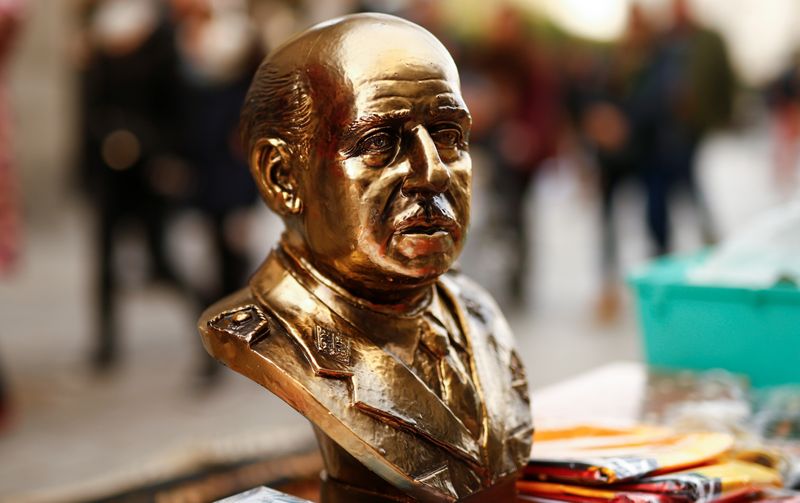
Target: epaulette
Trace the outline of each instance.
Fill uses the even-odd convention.
[[[213,330],[231,335],[243,341],[252,347],[269,335],[270,330],[268,318],[262,309],[256,304],[246,304],[235,308],[224,311],[210,319],[207,323],[208,327]]]

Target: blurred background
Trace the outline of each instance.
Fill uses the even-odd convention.
[[[471,146],[475,175],[472,229],[460,266],[495,294],[513,327],[536,399],[536,390],[607,362],[644,360],[634,302],[623,281],[631,269],[659,255],[700,250],[727,238],[762,211],[790,202],[797,193],[800,141],[800,4],[795,0],[441,0],[327,1],[269,0],[0,0],[0,459],[0,501],[66,501],[95,499],[197,470],[313,445],[311,431],[304,419],[268,393],[205,357],[194,324],[203,307],[241,286],[276,241],[282,226],[258,201],[238,143],[238,111],[259,59],[288,36],[318,21],[360,10],[391,12],[421,24],[443,40],[460,67],[464,94],[474,118]],[[238,479],[244,487],[261,484],[258,474]]]

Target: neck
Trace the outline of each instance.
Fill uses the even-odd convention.
[[[343,281],[337,280],[337,276],[324,272],[324,269],[316,266],[305,248],[292,243],[287,239],[281,239],[280,248],[292,267],[299,270],[315,282],[330,290],[343,300],[358,307],[387,314],[402,315],[415,315],[422,311],[430,303],[432,290],[432,283],[406,288],[395,288],[387,291],[364,288],[360,286],[350,285]]]

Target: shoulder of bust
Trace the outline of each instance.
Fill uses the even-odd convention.
[[[477,302],[489,305],[495,309],[498,309],[496,304],[490,294],[482,286],[460,271],[456,269],[451,269],[441,278],[448,281],[451,287],[455,285],[460,293],[464,296],[473,299]]]
[[[262,364],[264,357],[284,371],[304,376],[309,373],[318,376],[340,378],[352,375],[351,356],[356,346],[324,310],[316,310],[311,307],[319,307],[312,295],[293,281],[288,274],[271,286],[263,298],[249,288],[244,288],[212,305],[199,317],[198,328],[205,348],[210,355],[240,373],[245,373]]]
[[[205,310],[200,317],[198,323],[198,329],[202,337],[204,345],[213,356],[218,357],[212,349],[217,346],[211,343],[221,338],[229,339],[247,346],[253,346],[268,335],[273,325],[270,319],[270,315],[261,307],[248,288],[244,288],[222,299]]]

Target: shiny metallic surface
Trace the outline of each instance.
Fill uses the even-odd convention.
[[[329,21],[300,34],[269,55],[257,73],[243,111],[243,132],[253,174],[267,204],[283,218],[286,228],[278,247],[272,251],[246,288],[210,307],[198,322],[205,346],[214,357],[275,393],[314,423],[326,466],[322,501],[506,501],[514,494],[513,481],[530,454],[532,428],[525,376],[506,322],[493,300],[479,286],[450,269],[462,249],[469,216],[472,165],[468,151],[470,116],[460,93],[457,69],[445,48],[428,31],[396,17],[374,14],[360,14]]]

